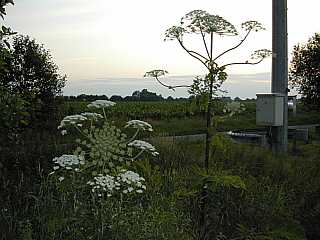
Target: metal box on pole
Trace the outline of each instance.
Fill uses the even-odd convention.
[[[283,126],[284,122],[284,95],[279,93],[266,93],[264,94],[256,94],[257,96],[256,107],[256,121],[257,125],[268,126]]]

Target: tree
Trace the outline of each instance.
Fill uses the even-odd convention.
[[[159,101],[163,100],[163,97],[160,95],[155,94],[157,93],[150,92],[146,89],[140,90],[142,91],[137,90],[132,93],[132,100],[147,101]]]
[[[119,95],[114,95],[110,97],[111,102],[112,101],[116,101],[114,102],[118,101],[122,101],[124,99]]]
[[[28,124],[28,119],[29,115],[27,109],[28,102],[24,101],[18,94],[10,94],[7,89],[0,86],[0,109],[1,113],[0,120],[0,151],[3,146],[11,140],[15,141],[17,140],[16,136],[20,129]],[[10,59],[11,56],[9,51],[10,45],[8,41],[8,38],[16,33],[9,28],[2,25],[0,29],[0,72],[8,72],[8,64],[3,59]],[[8,4],[14,5],[13,0],[2,0],[0,3],[0,16],[3,20],[6,13],[6,8]]]
[[[9,48],[10,46],[8,41],[7,38],[12,35],[17,34],[14,32],[9,28],[2,25],[0,31],[0,69],[4,69],[6,66],[4,61],[3,63],[2,59],[4,59],[4,57],[8,56],[8,50],[5,48],[7,47]],[[0,2],[0,16],[3,20],[6,14],[6,10],[5,7],[9,4],[15,5],[14,4],[13,0],[4,0]]]
[[[58,67],[53,62],[49,51],[28,36],[18,36],[13,38],[12,47],[8,48],[9,55],[4,57],[3,61],[6,63],[6,69],[0,71],[0,85],[8,89],[13,93],[18,93],[24,95],[34,95],[37,99],[41,99],[45,103],[53,99],[53,97],[60,94],[66,80],[66,76],[61,76],[58,72]]]
[[[298,92],[302,95],[302,99],[304,103],[309,105],[310,107],[320,109],[320,33],[315,33],[315,35],[309,39],[306,44],[299,44],[294,47],[293,51],[293,55],[290,67],[289,80],[291,85],[298,90]]]

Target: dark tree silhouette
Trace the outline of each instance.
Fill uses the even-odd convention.
[[[312,38],[310,38],[306,44],[299,44],[294,47],[293,52],[293,56],[290,67],[290,71],[289,78],[291,85],[299,91],[305,104],[308,104],[309,107],[314,108],[320,109],[320,33],[316,33]]]
[[[27,36],[15,36],[13,40],[12,46],[8,49],[9,55],[4,56],[3,60],[7,68],[0,72],[0,85],[8,89],[14,93],[19,93],[23,95],[29,95],[31,94],[40,99],[45,103],[60,93],[65,84],[66,76],[61,76],[58,72],[58,67],[54,63],[48,50],[34,40]]]

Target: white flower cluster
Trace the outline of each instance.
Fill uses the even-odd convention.
[[[117,103],[111,102],[113,101],[103,100],[97,100],[87,105],[87,107],[92,108],[102,108],[114,106]]]
[[[80,123],[80,122],[88,120],[88,118],[84,116],[77,114],[78,115],[73,115],[67,116],[63,119],[58,127],[58,129],[60,129],[66,127],[68,125],[73,125],[77,124],[79,126],[83,126]]]
[[[142,183],[146,180],[144,178],[139,176],[140,175],[132,171],[124,171],[118,176],[117,177],[117,181],[121,181],[123,184],[127,185],[123,192],[124,193],[126,194],[134,191],[138,193],[142,193],[146,188],[146,186]]]
[[[127,145],[129,146],[137,148],[143,150],[151,152],[152,155],[155,156],[159,154],[156,150],[154,146],[147,142],[140,140],[135,140],[131,142]]]
[[[125,127],[125,128],[129,127],[138,129],[143,130],[149,131],[153,131],[153,130],[152,126],[148,123],[140,120],[131,120],[129,121],[128,121]]]
[[[108,197],[112,196],[114,189],[119,190],[120,190],[120,183],[116,181],[115,180],[113,176],[108,175],[104,176],[101,174],[97,175],[99,176],[94,177],[94,181],[89,181],[87,184],[91,186],[92,186],[92,192],[98,192],[98,196],[102,196],[100,192],[106,192]]]
[[[55,169],[53,170],[58,170],[60,167],[69,170],[73,169],[73,167],[75,167],[75,171],[79,171],[79,165],[83,165],[85,163],[83,157],[81,157],[74,155],[62,155],[62,156],[54,158],[53,161],[56,165],[56,166],[52,167]]]
[[[93,192],[97,192],[98,196],[101,197],[102,193],[106,193],[106,197],[110,197],[115,193],[113,192],[122,190],[122,193],[126,194],[135,192],[136,193],[143,193],[143,192],[146,188],[146,186],[142,183],[146,180],[145,179],[141,177],[137,173],[130,171],[123,171],[116,177],[115,177],[108,175],[104,175],[100,174],[94,178],[93,182],[92,180],[86,183],[92,187],[91,191]]]
[[[96,120],[100,118],[104,118],[103,117],[101,114],[90,112],[85,112],[80,114],[90,120],[92,120],[90,119]]]

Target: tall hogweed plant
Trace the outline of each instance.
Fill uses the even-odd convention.
[[[251,20],[242,23],[239,30],[231,23],[219,15],[214,15],[202,10],[193,10],[181,18],[180,23],[167,29],[165,33],[165,41],[176,41],[181,48],[190,56],[198,62],[204,67],[205,72],[204,76],[200,76],[196,77],[191,85],[183,84],[174,85],[174,86],[166,84],[161,78],[165,76],[168,72],[162,69],[157,69],[146,72],[144,76],[155,78],[159,84],[172,90],[179,88],[188,88],[191,95],[202,99],[206,106],[206,131],[204,168],[208,175],[210,169],[209,162],[212,156],[212,140],[213,136],[216,131],[216,125],[219,120],[214,118],[215,109],[213,109],[214,98],[223,92],[222,87],[228,76],[227,71],[229,67],[239,65],[255,65],[260,63],[267,57],[271,55],[271,51],[267,49],[259,49],[254,51],[248,59],[237,61],[226,62],[223,58],[231,52],[241,47],[252,33],[265,30],[261,23]],[[200,225],[205,227],[199,233],[199,239],[206,239],[208,230],[206,228],[206,212],[205,207],[208,196],[208,182],[204,180],[200,206],[201,216]],[[217,37],[240,37],[234,45],[221,52],[214,53],[214,45]],[[203,47],[200,51],[194,49],[188,43],[188,37],[194,35],[199,36],[199,40]],[[233,113],[232,108],[237,106],[231,106],[225,110]]]
[[[102,114],[95,112],[84,112],[76,115],[66,116],[61,122],[57,129],[65,136],[69,134],[73,136],[77,135],[76,146],[72,154],[64,154],[53,159],[53,171],[48,175],[49,183],[53,183],[57,192],[53,198],[58,198],[62,209],[66,209],[74,216],[75,226],[81,226],[80,231],[72,231],[72,237],[79,237],[82,230],[90,233],[82,232],[83,236],[90,236],[96,239],[102,239],[107,236],[115,239],[125,233],[121,227],[133,220],[128,216],[135,215],[141,218],[144,211],[142,206],[148,186],[145,178],[135,171],[134,163],[139,160],[145,159],[147,154],[153,157],[159,155],[153,145],[145,141],[137,139],[140,131],[154,131],[149,123],[138,120],[129,120],[123,128],[134,130],[133,136],[128,136],[107,119],[107,109],[115,106],[114,102],[103,100],[98,100],[89,104],[88,107],[101,112]],[[57,237],[58,227],[52,227],[52,219],[44,220],[54,229],[45,231],[54,232],[52,236]],[[125,214],[129,219],[123,219]],[[112,232],[117,236],[112,236]]]
[[[206,106],[206,134],[205,155],[204,166],[207,171],[209,170],[210,144],[213,134],[214,126],[213,112],[214,114],[213,104],[214,98],[225,91],[222,90],[222,84],[226,81],[228,76],[227,71],[229,67],[243,65],[255,65],[260,63],[266,58],[271,55],[271,51],[267,49],[259,49],[254,51],[249,58],[240,61],[226,62],[223,58],[231,52],[241,47],[252,33],[266,30],[258,21],[251,20],[243,22],[239,30],[231,23],[222,17],[218,15],[211,14],[203,10],[193,10],[181,18],[180,23],[169,28],[165,32],[165,41],[176,41],[181,48],[190,56],[201,64],[204,68],[205,72],[204,76],[197,76],[191,85],[183,84],[174,85],[174,86],[166,84],[161,78],[166,75],[168,71],[161,69],[152,70],[145,73],[144,77],[154,77],[159,84],[172,90],[179,88],[188,88],[191,95],[197,98],[201,98]],[[214,48],[217,37],[238,37],[239,40],[234,45],[221,52],[215,53]],[[199,36],[199,40],[203,47],[203,50],[195,50],[188,44],[189,36]]]
[[[81,136],[76,139],[77,146],[73,154],[65,154],[53,159],[54,165],[52,175],[56,176],[61,183],[69,178],[73,178],[79,175],[83,179],[94,194],[101,198],[127,194],[141,194],[147,188],[144,184],[144,178],[137,173],[130,170],[130,165],[144,153],[148,153],[154,156],[158,155],[158,153],[153,145],[145,141],[135,139],[141,131],[153,131],[152,127],[149,123],[138,120],[131,120],[126,123],[125,128],[132,128],[136,130],[133,136],[129,137],[111,123],[106,116],[106,108],[114,106],[116,103],[106,100],[98,100],[89,104],[88,107],[96,109],[102,109],[103,115],[95,112],[86,112],[76,115],[67,116],[63,119],[58,127],[62,135],[67,135],[70,128],[75,128]],[[98,123],[101,125],[97,128]]]

